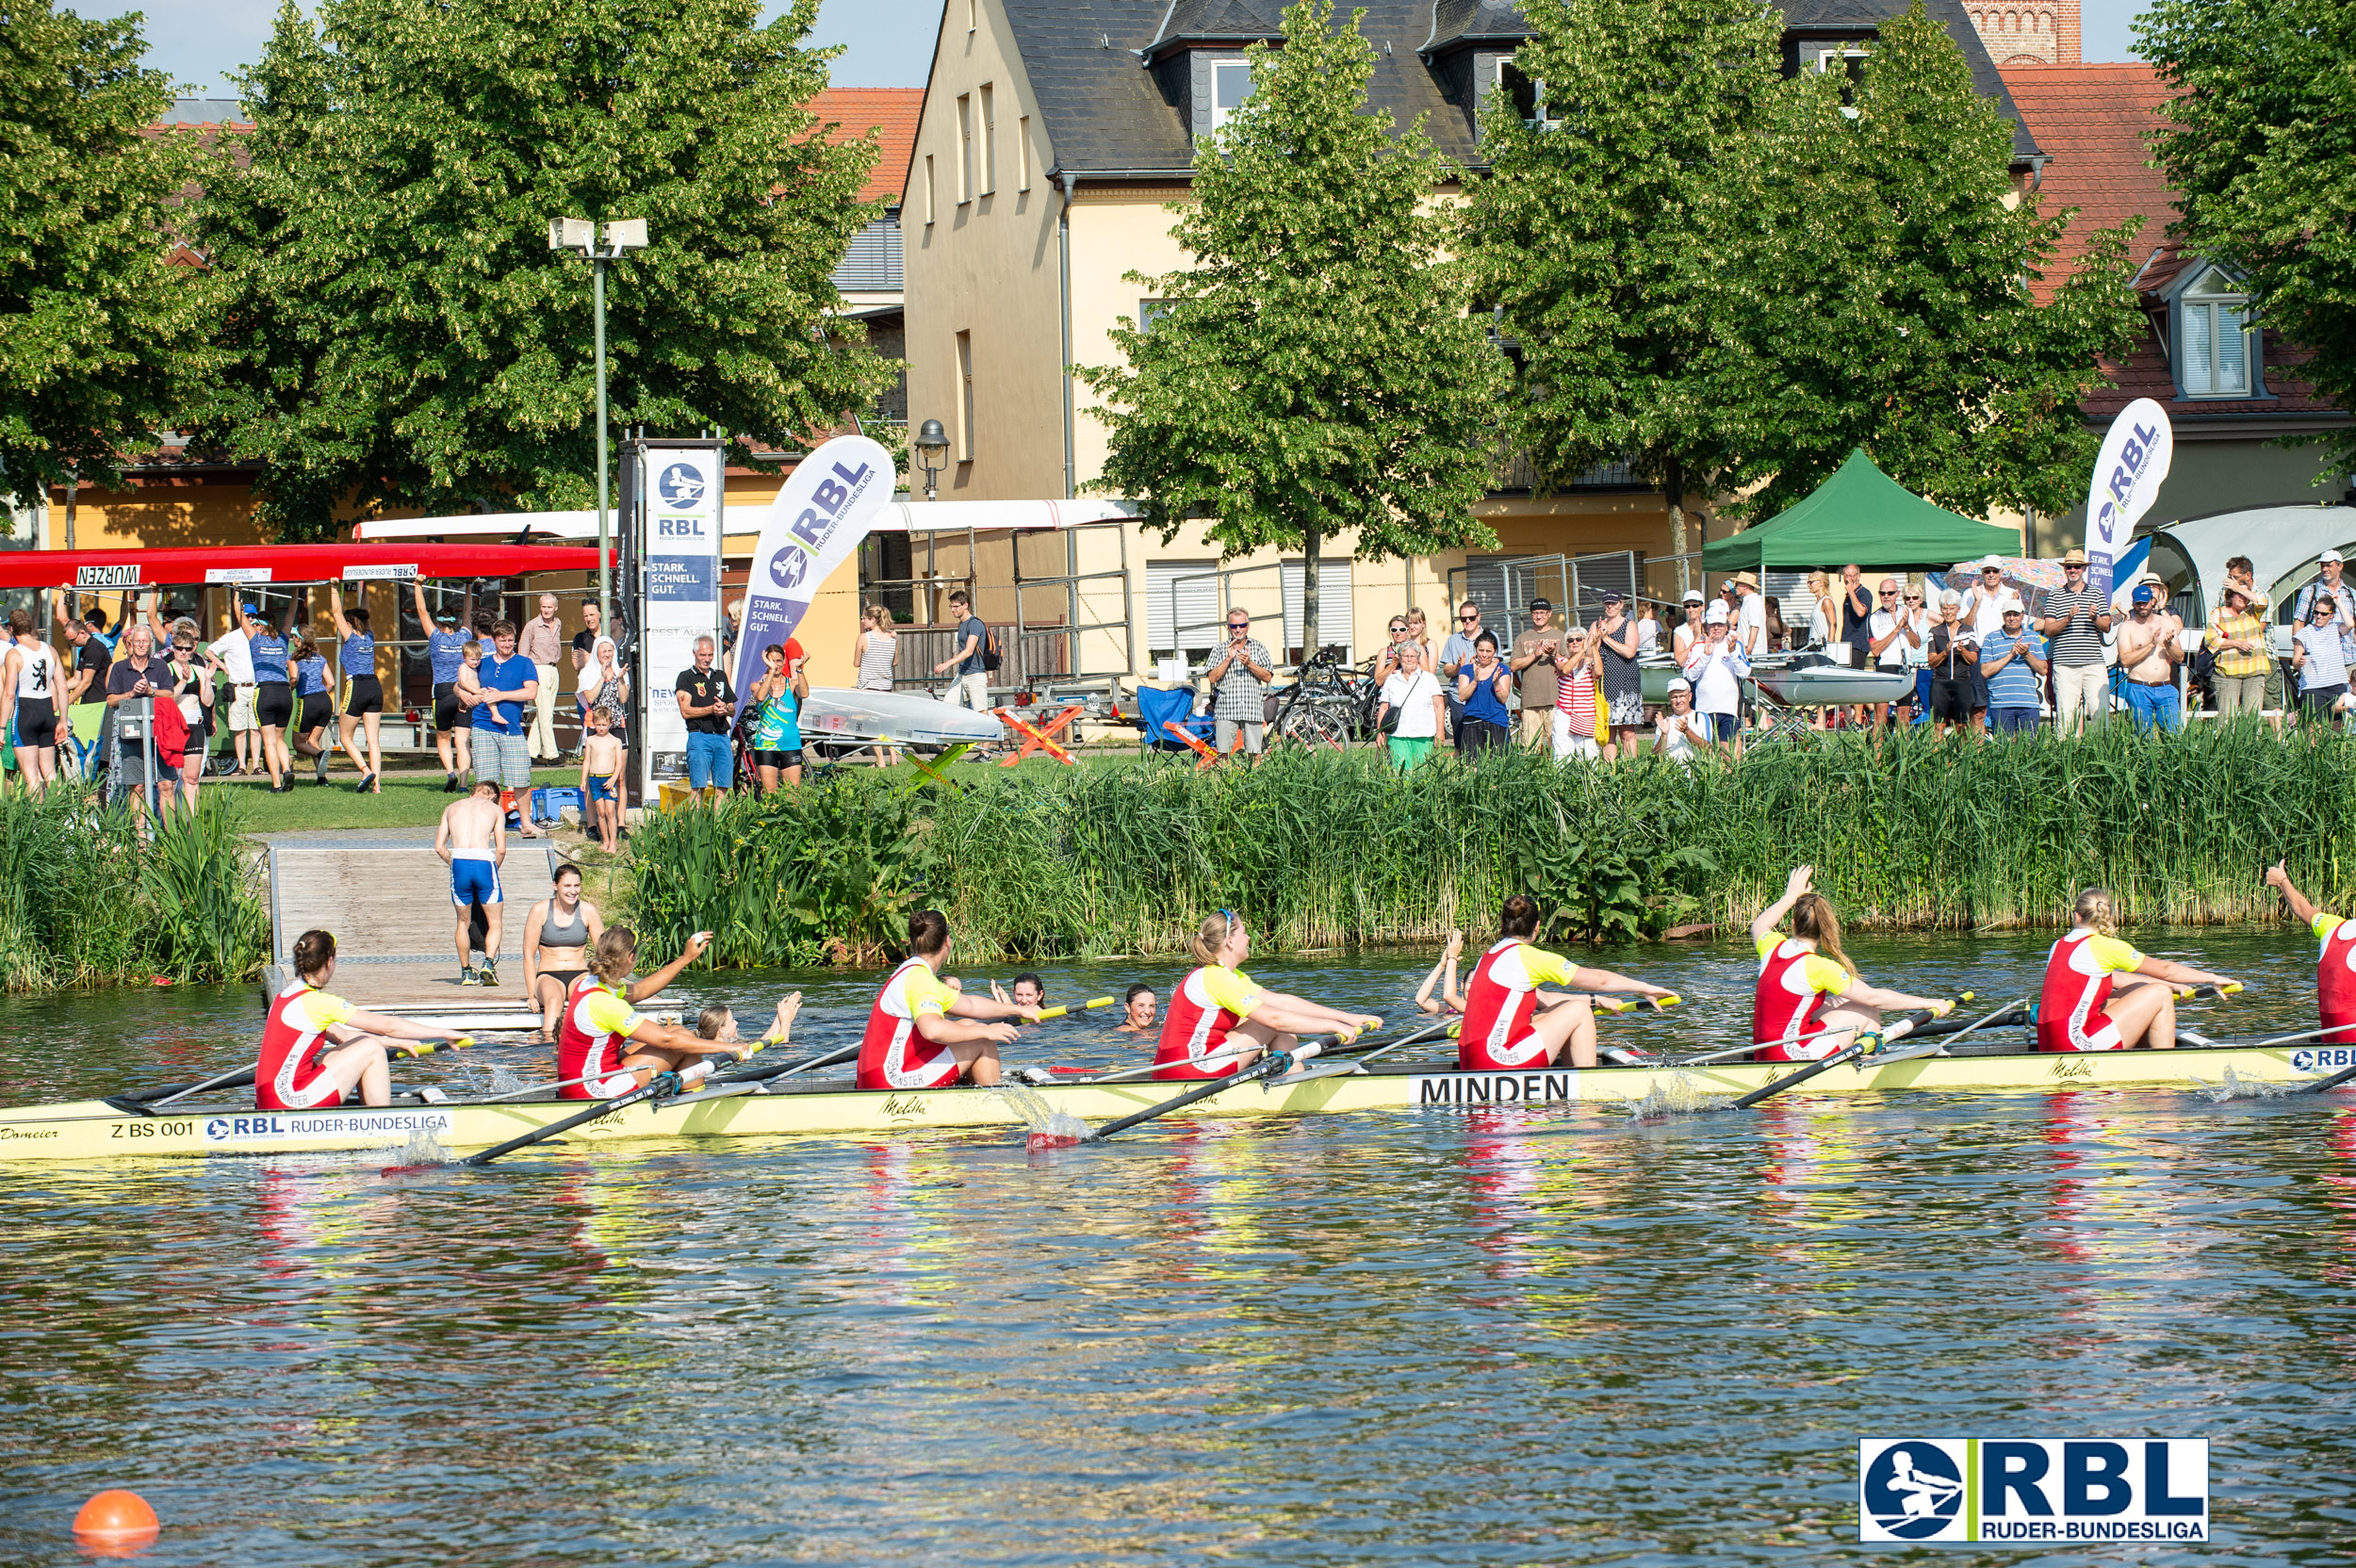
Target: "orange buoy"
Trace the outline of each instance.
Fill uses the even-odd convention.
[[[74,1531],[80,1544],[99,1548],[140,1547],[155,1541],[159,1533],[159,1522],[154,1510],[141,1495],[124,1489],[109,1489],[96,1494],[83,1505],[74,1520]]]

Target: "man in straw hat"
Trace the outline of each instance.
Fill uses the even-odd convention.
[[[2054,699],[2054,720],[2056,734],[2075,734],[2086,720],[2101,724],[2106,715],[2109,698],[2102,639],[2112,623],[2111,606],[2087,583],[2087,558],[2083,548],[2072,548],[2063,556],[2064,588],[2044,590],[2037,598],[2036,629],[2049,640]]]

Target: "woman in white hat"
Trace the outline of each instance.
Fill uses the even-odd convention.
[[[1702,619],[1706,596],[1697,589],[1688,589],[1682,595],[1681,622],[1673,629],[1672,650],[1675,662],[1681,668],[1689,658],[1693,647],[1701,641],[1705,629]]]
[[[1736,741],[1742,680],[1749,672],[1749,662],[1729,629],[1730,613],[1724,602],[1712,602],[1703,613],[1704,633],[1683,664],[1683,674],[1693,684],[1693,694],[1705,734],[1714,743],[1726,743]]]

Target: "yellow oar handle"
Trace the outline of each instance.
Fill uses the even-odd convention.
[[[1614,1014],[1623,1014],[1637,1010],[1645,1005],[1653,999],[1614,999],[1598,997],[1593,1004],[1597,1009]],[[1658,999],[1658,1005],[1664,1008],[1678,1004],[1682,999],[1673,994]]]
[[[462,1036],[445,1044],[429,1041],[411,1041],[401,1042],[407,1055],[413,1059],[433,1054],[441,1049],[461,1050],[472,1047],[475,1043],[471,1037]]]
[[[1067,1016],[1075,1010],[1084,1011],[1115,1004],[1116,998],[1108,996],[1089,1000],[1079,1004],[1076,1009],[1071,1005],[1060,1005],[1040,1010],[1039,1017],[1041,1021]]]

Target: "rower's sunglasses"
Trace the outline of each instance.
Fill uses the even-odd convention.
[[[1221,915],[1226,924],[1226,937],[1232,939],[1240,923],[1239,916],[1234,911],[1223,906],[1216,911]]]

